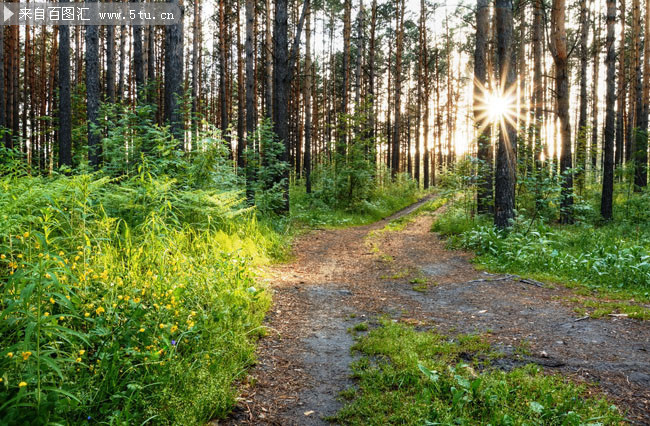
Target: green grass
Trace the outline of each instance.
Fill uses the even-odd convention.
[[[491,424],[501,425],[514,424],[543,425],[622,424],[622,418],[618,410],[603,398],[588,397],[585,386],[575,384],[559,376],[544,374],[538,366],[532,365],[506,372],[490,368],[488,364],[491,356],[488,344],[477,336],[459,336],[452,339],[433,332],[418,332],[406,325],[384,321],[381,326],[360,337],[354,349],[362,354],[362,358],[353,365],[354,376],[357,381],[357,386],[342,392],[341,398],[347,403],[332,420],[343,424],[360,425],[383,425],[394,424],[417,425],[455,424],[460,425]]]
[[[650,309],[641,305],[625,302],[612,302],[600,300],[586,300],[572,297],[571,302],[578,305],[574,311],[580,315],[587,315],[593,318],[599,318],[606,317],[610,315],[624,315],[630,318],[645,320],[650,320]]]
[[[634,225],[627,222],[615,222],[602,225],[583,223],[567,226],[552,225],[535,223],[531,226],[529,221],[522,219],[508,232],[499,232],[492,225],[489,218],[470,219],[459,208],[451,208],[434,223],[432,230],[448,236],[450,247],[469,249],[477,254],[475,261],[490,271],[520,274],[543,281],[560,282],[567,286],[588,290],[584,293],[613,298],[626,299],[632,302],[647,303],[650,299],[650,229],[645,225]]]
[[[419,190],[410,182],[396,183],[373,190],[367,200],[361,200],[351,204],[339,205],[333,202],[326,202],[320,199],[314,194],[306,194],[304,186],[291,186],[291,217],[294,222],[312,228],[316,227],[335,228],[363,225],[378,221],[416,202],[427,193]]]
[[[10,424],[82,424],[90,418],[94,423],[139,424],[149,419],[162,424],[201,424],[213,418],[226,416],[236,401],[236,384],[254,361],[255,341],[263,332],[261,325],[271,297],[256,283],[253,267],[267,262],[277,253],[281,253],[284,238],[259,222],[242,204],[238,193],[184,189],[170,181],[143,176],[118,181],[95,175],[82,175],[71,177],[2,177],[0,181],[0,333],[3,337],[0,352],[0,418]]]

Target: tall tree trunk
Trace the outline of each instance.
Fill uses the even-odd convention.
[[[599,127],[598,112],[598,97],[600,69],[600,60],[601,42],[600,38],[601,26],[601,22],[600,14],[596,11],[594,19],[594,32],[593,43],[594,57],[592,91],[592,137],[590,153],[591,161],[591,167],[595,175],[597,165],[598,145],[598,131]],[[596,20],[598,20],[598,25],[596,25]]]
[[[179,149],[184,149],[184,137],[183,120],[181,112],[181,105],[183,93],[183,25],[182,21],[183,13],[183,9],[181,6],[181,21],[177,24],[166,26],[165,31],[165,90],[164,94],[165,116],[165,120],[170,126],[170,132],[176,140]],[[179,5],[179,0],[168,0],[169,3]]]
[[[565,27],[566,11],[565,0],[553,0],[551,16],[551,31],[550,46],[556,68],[556,96],[558,115],[560,122],[560,135],[561,143],[560,172],[562,176],[561,223],[567,224],[573,222],[573,176],[571,172],[572,164],[571,139],[571,127],[569,113],[569,93],[568,60],[567,39]]]
[[[59,142],[59,166],[72,166],[71,145],[71,105],[70,82],[70,43],[69,26],[63,25],[59,29],[59,126],[59,132],[58,136]],[[63,0],[62,3],[67,3],[67,0]]]
[[[587,95],[587,77],[588,55],[588,42],[589,14],[587,4],[587,0],[580,0],[580,93],[579,114],[576,143],[576,166],[578,170],[575,177],[579,193],[584,189],[587,152],[587,106],[588,102]]]
[[[273,29],[273,107],[272,105],[274,131],[278,139],[284,146],[280,160],[287,164],[286,172],[276,177],[276,183],[282,184],[284,202],[278,213],[289,213],[289,169],[288,165],[289,159],[289,137],[288,108],[290,85],[288,49],[288,10],[287,0],[275,0],[275,15]]]
[[[305,64],[305,78],[304,93],[305,115],[304,138],[305,142],[304,153],[304,160],[303,164],[306,184],[306,193],[312,193],[311,182],[311,161],[312,139],[312,74],[313,70],[311,54],[311,8],[307,11],[306,22],[306,41]]]
[[[101,142],[99,130],[100,81],[99,56],[99,46],[98,27],[93,25],[86,26],[86,80],[87,102],[88,140],[88,157],[91,167],[96,170],[99,168],[101,160]],[[89,2],[95,2],[98,0],[89,0]]]
[[[497,227],[501,229],[509,227],[514,216],[516,169],[516,155],[517,131],[513,124],[510,120],[503,120],[500,131],[496,158],[494,222]],[[512,59],[512,49],[513,13],[511,0],[496,0],[497,57],[499,69],[499,78],[502,83],[501,93],[509,93],[513,90],[516,83],[515,73],[511,63]]]
[[[116,77],[115,60],[115,27],[110,25],[106,27],[107,42],[106,45],[106,73],[105,77],[106,83],[106,92],[108,101],[111,103],[115,103],[115,81]],[[63,61],[60,59],[60,66],[63,66]],[[69,44],[69,35],[68,37],[68,46]],[[68,59],[66,63],[70,60]]]
[[[227,41],[226,18],[226,10],[225,0],[219,0],[219,100],[220,122],[220,128],[222,132],[222,136],[226,142],[228,151],[231,151],[230,139],[227,134],[229,122],[228,107],[228,96],[227,91],[228,81],[227,74],[228,70],[227,57]]]
[[[648,104],[650,96],[650,0],[646,0],[645,31],[644,38],[643,73],[643,82],[641,102],[638,104],[636,149],[635,182],[635,188],[643,189],[647,186],[648,141],[648,119],[649,109]]]
[[[344,16],[343,39],[342,75],[343,79],[341,98],[341,115],[338,129],[337,152],[339,155],[339,161],[343,161],[347,151],[348,120],[346,116],[348,113],[350,77],[351,23],[351,0],[344,0]]]
[[[391,172],[394,180],[399,171],[400,149],[401,113],[401,99],[402,61],[404,29],[404,0],[396,0],[396,7],[397,11],[396,16],[396,45],[395,72],[394,85],[395,89],[393,130],[392,151]]]
[[[376,165],[377,161],[377,145],[376,136],[375,103],[376,91],[375,84],[376,66],[375,59],[376,37],[377,13],[377,0],[372,0],[371,20],[370,37],[368,55],[368,66],[369,70],[368,83],[368,97],[369,104],[368,106],[369,112],[368,120],[369,136],[374,146],[372,162]]]
[[[236,31],[237,53],[237,84],[238,102],[237,109],[238,113],[237,126],[237,165],[238,173],[243,174],[245,167],[245,161],[244,152],[246,147],[245,132],[245,94],[244,71],[244,65],[243,46],[241,38],[240,12],[241,8],[241,0],[238,0],[236,11]]]
[[[254,140],[254,136],[256,125],[256,111],[254,87],[255,87],[255,48],[254,43],[255,7],[255,0],[246,0],[245,6],[246,10],[246,38],[245,42],[246,60],[246,141],[248,148],[248,152],[247,157],[249,164],[246,170],[246,191],[248,203],[252,205],[254,202],[255,195],[254,191],[255,173],[251,160],[255,159]]]
[[[607,0],[607,23],[606,56],[607,75],[606,82],[606,110],[604,140],[604,152],[603,183],[601,203],[601,216],[606,220],[610,220],[612,216],[614,173],[614,167],[615,117],[614,106],[616,98],[615,87],[616,58],[615,43],[616,0]]]
[[[125,49],[127,41],[127,31],[126,26],[121,26],[120,35],[120,48],[119,71],[119,75],[117,93],[117,98],[121,100],[124,94],[125,70],[125,56],[126,54]]]
[[[141,25],[135,25],[133,28],[133,63],[135,74],[135,91],[138,102],[143,102],[144,98],[143,96],[145,84],[143,38],[143,29]],[[138,3],[138,0],[132,0],[133,2]]]
[[[487,117],[487,108],[486,102],[487,90],[487,73],[486,58],[488,46],[489,19],[489,0],[477,0],[476,19],[476,42],[474,54],[474,79],[473,102],[474,124],[478,133],[478,145],[477,154],[480,169],[477,193],[477,210],[479,214],[489,213],[492,196],[492,151],[490,129]]]
[[[625,64],[626,60],[625,43],[625,20],[626,13],[625,4],[625,0],[621,0],[620,13],[620,17],[619,21],[621,26],[619,44],[619,51],[617,100],[616,117],[616,131],[615,154],[615,165],[621,166],[625,157],[624,149],[625,143],[625,116],[627,83],[626,68]]]
[[[544,94],[544,87],[542,73],[543,68],[542,59],[542,43],[544,39],[544,27],[542,22],[543,14],[543,0],[535,0],[532,36],[533,47],[533,66],[534,70],[533,83],[533,93],[534,121],[533,125],[534,139],[534,146],[535,168],[540,173],[542,169],[542,152],[544,151],[542,145],[541,130],[543,126]],[[544,161],[548,161],[547,157]]]
[[[271,0],[266,0],[266,8],[265,10],[266,14],[265,53],[266,81],[265,95],[266,95],[265,103],[266,117],[272,118],[273,114],[272,110],[273,106],[273,55],[272,32],[273,27],[271,15]]]
[[[364,21],[364,7],[363,0],[359,0],[359,12],[357,18],[357,53],[356,58],[355,81],[355,104],[356,111],[360,110],[361,100],[361,72],[363,60],[364,48],[364,35],[363,31]]]
[[[423,133],[423,188],[428,189],[431,182],[430,177],[430,158],[436,158],[430,156],[429,139],[429,118],[430,108],[429,110],[430,94],[429,66],[427,30],[426,23],[426,18],[427,12],[425,0],[420,0],[421,26],[421,55],[422,67],[421,76],[424,85],[423,98],[421,101],[424,105],[424,116],[422,117],[423,125],[422,131]],[[433,170],[435,174],[435,168]]]
[[[640,33],[641,21],[640,0],[633,0],[632,5],[632,35],[631,39],[632,47],[631,76],[631,84],[629,94],[628,125],[628,134],[625,136],[629,138],[626,147],[626,160],[631,161],[636,169],[637,137],[638,123],[640,108],[639,102],[641,97],[642,84],[641,75],[641,42]]]
[[[198,113],[199,91],[199,52],[202,47],[200,43],[200,36],[201,29],[200,0],[194,0],[193,11],[192,47],[192,98],[191,115],[192,125],[191,129],[194,137],[198,137],[198,126],[199,120]]]

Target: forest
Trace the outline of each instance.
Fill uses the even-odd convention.
[[[650,424],[650,192],[648,185],[650,94],[650,0],[207,0],[50,2],[4,1],[0,29],[0,424],[227,424],[599,425]],[[97,5],[145,10],[165,2],[181,14],[163,25],[127,14],[122,24],[39,21],[32,12]]]

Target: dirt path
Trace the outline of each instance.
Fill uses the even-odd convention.
[[[295,241],[295,262],[271,268],[274,303],[267,319],[270,334],[259,342],[259,363],[253,371],[251,382],[244,385],[242,398],[228,424],[327,425],[323,418],[334,414],[341,406],[336,395],[351,384],[348,366],[353,359],[350,349],[354,339],[346,330],[360,322],[385,314],[406,322],[431,325],[444,333],[487,333],[492,343],[507,355],[499,361],[504,369],[532,361],[580,381],[595,382],[623,408],[628,411],[628,419],[637,424],[650,424],[650,323],[624,318],[578,320],[565,298],[573,294],[565,288],[549,289],[477,271],[470,262],[471,254],[447,251],[438,235],[429,232],[433,217],[425,215],[419,216],[402,231],[368,234],[384,227],[390,220],[410,213],[418,204],[374,225],[337,230],[314,231]],[[523,348],[528,354],[523,361],[513,353]],[[418,277],[417,292],[411,282]]]

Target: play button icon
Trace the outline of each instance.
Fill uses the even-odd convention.
[[[14,13],[5,6],[3,6],[3,22],[5,22],[11,18],[14,14]]]

